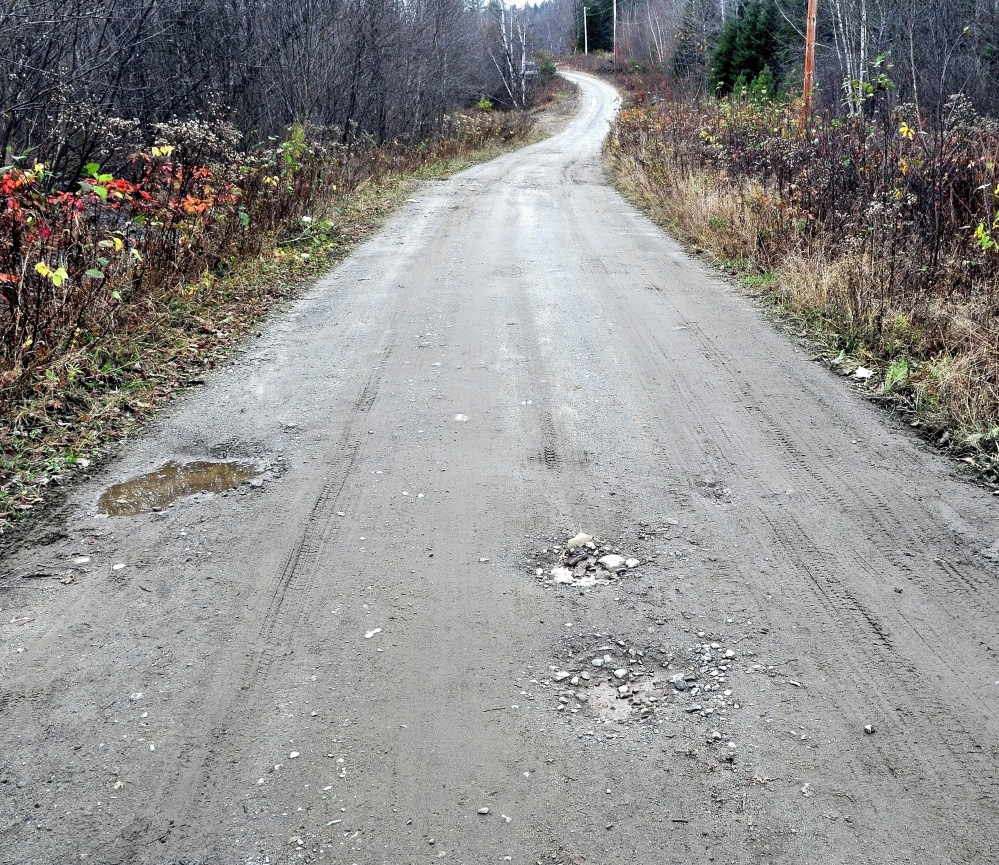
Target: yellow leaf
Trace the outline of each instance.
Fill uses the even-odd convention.
[[[51,273],[50,268],[43,262],[39,262],[35,267],[36,272],[44,278],[47,278]]]
[[[113,237],[114,244],[116,252],[120,252],[123,247],[123,241],[118,237]]]
[[[152,154],[154,157],[161,156],[168,156],[172,154],[174,147],[167,145],[156,147],[152,147]]]
[[[22,348],[25,349],[30,348],[30,347],[33,343],[33,339],[29,338],[23,344]]]

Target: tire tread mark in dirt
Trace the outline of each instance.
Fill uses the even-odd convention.
[[[954,622],[959,622],[961,628],[967,631],[972,620],[980,637],[979,644],[993,663],[999,661],[999,629],[996,625],[997,615],[992,606],[983,599],[981,588],[982,580],[962,573],[958,566],[941,558],[933,558],[933,562],[937,567],[937,574],[948,591],[946,611]],[[936,580],[924,575],[924,569],[913,567],[903,555],[888,555],[889,562],[910,581],[919,587],[928,598],[940,595],[941,584]]]
[[[270,596],[259,632],[259,650],[251,654],[239,690],[245,693],[252,691],[256,683],[267,676],[275,659],[281,657],[301,612],[302,602],[317,575],[315,565],[320,551],[331,535],[329,527],[354,465],[361,439],[353,430],[354,419],[359,413],[369,410],[377,396],[382,375],[381,366],[391,353],[393,332],[389,330],[387,347],[381,352],[378,365],[369,376],[345,424],[335,462],[329,468],[329,480],[324,482],[309,513],[304,530],[288,554]],[[195,811],[213,777],[213,765],[224,757],[228,730],[240,727],[232,718],[240,714],[244,698],[236,696],[223,711],[213,733],[213,746],[206,748],[204,742],[181,755],[180,766],[195,770],[189,796],[191,806]],[[191,765],[199,756],[202,762],[195,767]]]
[[[306,529],[289,553],[264,618],[264,625],[261,630],[261,646],[255,671],[256,675],[263,674],[277,656],[284,642],[284,627],[289,617],[298,615],[297,606],[292,612],[287,609],[288,595],[297,596],[305,593],[314,573],[314,566],[325,536],[327,523],[332,517],[354,463],[360,444],[360,438],[347,435],[339,448],[340,455],[330,470],[333,478],[324,485],[307,519]]]
[[[285,641],[286,622],[290,619],[297,620],[300,611],[297,603],[288,608],[288,596],[297,597],[305,594],[315,576],[315,564],[322,545],[328,538],[327,528],[334,514],[356,459],[361,439],[354,433],[348,420],[334,464],[329,467],[330,479],[324,483],[306,521],[305,529],[289,553],[271,598],[260,634],[262,647],[258,655],[255,675],[264,674],[278,654]],[[378,394],[382,375],[379,367],[372,371],[352,409],[355,414],[370,411]],[[389,349],[382,356],[387,357]]]
[[[912,667],[906,668],[902,657],[896,653],[891,636],[881,621],[832,573],[828,564],[819,575],[808,561],[828,561],[831,557],[818,549],[803,529],[791,520],[779,524],[767,517],[778,542],[798,572],[806,574],[822,606],[836,625],[837,639],[865,670],[869,679],[877,684],[893,716],[903,728],[915,725],[921,728],[922,736],[910,737],[916,740],[931,741],[935,738],[942,741],[950,755],[963,771],[964,779],[954,777],[955,773],[938,771],[942,767],[921,764],[926,773],[935,775],[942,786],[963,787],[962,782],[976,786],[981,800],[994,800],[999,793],[999,783],[991,753],[979,743],[971,728],[962,721],[955,706],[944,703],[931,682],[923,680]],[[905,705],[915,711],[900,711],[888,701],[893,691],[903,691]],[[895,761],[894,766],[911,766],[912,758],[911,754]],[[848,647],[863,645],[868,651],[850,652]],[[900,738],[909,739],[902,729]]]

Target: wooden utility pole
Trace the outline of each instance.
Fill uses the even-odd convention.
[[[803,98],[802,126],[806,125],[811,113],[811,106],[814,84],[814,71],[817,10],[817,0],[809,0],[806,35],[806,47]]]
[[[584,39],[584,54],[588,56],[588,41],[587,18],[587,8],[584,3],[583,8]]]

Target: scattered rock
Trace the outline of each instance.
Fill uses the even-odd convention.
[[[864,730],[865,734],[873,735],[876,731],[873,725],[865,725]]]
[[[582,533],[580,533],[568,540],[566,545],[568,549],[577,549],[584,546],[592,541],[592,536]]]
[[[488,815],[490,811],[489,807],[478,808],[477,814],[482,815]]]
[[[543,579],[548,574],[547,582],[551,584],[568,585],[584,589],[599,585],[607,585],[617,578],[617,573],[628,567],[635,566],[639,563],[639,559],[627,559],[616,552],[611,546],[595,543],[592,536],[581,533],[567,541],[564,549],[558,547],[543,550],[542,554],[555,554],[558,560],[554,567],[546,568],[543,562],[536,562],[533,567],[536,576]],[[604,555],[598,559],[598,553],[594,552],[598,548]]]
[[[604,567],[609,573],[615,573],[625,567],[626,561],[624,557],[614,554],[609,554],[598,559],[598,563]]]

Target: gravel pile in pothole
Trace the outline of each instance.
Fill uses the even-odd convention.
[[[674,715],[677,710],[688,715],[706,718],[716,713],[724,715],[729,708],[740,708],[729,685],[730,670],[736,659],[736,652],[718,640],[694,644],[675,652],[665,645],[636,648],[619,639],[593,644],[584,651],[569,650],[562,666],[550,665],[551,679],[539,681],[539,686],[552,688],[558,702],[557,711],[588,715],[606,722],[625,722],[652,718],[668,707]],[[702,632],[698,632],[699,639],[707,636]]]
[[[534,573],[539,580],[551,585],[564,585],[582,588],[587,588],[597,585],[607,585],[618,579],[621,573],[635,569],[641,564],[639,559],[625,554],[616,546],[581,532],[565,542],[543,550],[537,557]]]

